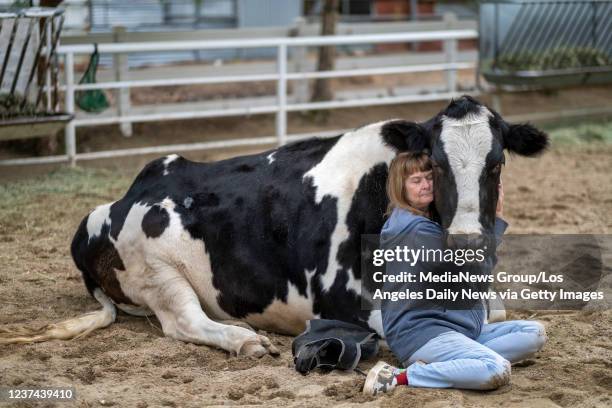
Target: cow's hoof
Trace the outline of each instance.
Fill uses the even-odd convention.
[[[275,347],[267,337],[259,335],[256,335],[256,337],[245,341],[240,348],[238,355],[240,356],[244,356],[260,358],[267,354],[274,356],[280,355],[280,351]]]

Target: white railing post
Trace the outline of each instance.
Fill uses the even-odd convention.
[[[447,63],[457,63],[458,45],[458,39],[449,39],[444,41],[444,47],[445,59]],[[452,93],[457,92],[457,70],[453,68],[446,71],[447,91]],[[452,27],[457,21],[456,15],[453,13],[445,13],[443,17],[446,24],[446,28],[450,30],[452,29]]]
[[[277,105],[278,109],[276,115],[276,133],[279,145],[283,145],[286,143],[287,133],[287,44],[279,44],[277,52],[277,70],[278,74],[277,85]]]
[[[124,53],[115,53],[113,56],[113,64],[115,80],[120,81],[128,80],[128,72],[129,68],[128,63],[128,55]],[[116,91],[117,107],[117,113],[119,117],[125,116],[129,116],[129,112],[131,104],[129,88],[121,88]],[[123,36],[125,35],[126,31],[125,27],[117,26],[113,28],[113,39],[115,43],[123,42]],[[132,124],[129,122],[121,122],[119,125],[121,134],[125,137],[131,137],[133,133]]]
[[[65,59],[64,63],[66,88],[65,91],[65,107],[66,113],[71,114],[75,113],[74,75],[74,54],[69,52],[65,54]],[[65,131],[65,148],[70,166],[74,167],[76,164],[76,131],[74,121],[74,117],[66,124]]]
[[[46,57],[45,83],[46,89],[46,106],[48,111],[52,110],[52,92],[51,69],[52,65],[51,60],[52,38],[52,24],[47,24],[46,37],[46,50],[47,48]],[[55,17],[46,17],[52,19]]]

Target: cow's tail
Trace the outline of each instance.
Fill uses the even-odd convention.
[[[27,343],[42,342],[55,339],[64,340],[74,339],[86,336],[93,331],[97,329],[106,327],[114,322],[116,318],[116,308],[111,299],[104,294],[100,288],[96,288],[93,292],[94,296],[103,307],[101,310],[87,313],[77,317],[52,324],[36,329],[31,329],[24,327],[20,327],[12,329],[6,329],[0,328],[0,344]]]

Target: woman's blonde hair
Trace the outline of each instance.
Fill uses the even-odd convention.
[[[416,172],[424,172],[432,170],[432,165],[428,154],[421,152],[416,153],[408,152],[404,152],[397,155],[392,161],[389,168],[389,173],[387,181],[387,193],[389,200],[389,204],[387,209],[386,216],[390,215],[394,208],[401,208],[409,211],[416,215],[430,217],[429,211],[425,212],[414,207],[408,202],[405,186],[405,179]]]

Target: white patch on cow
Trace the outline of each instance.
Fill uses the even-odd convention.
[[[382,338],[384,338],[384,333],[382,323],[382,317],[380,309],[372,309],[367,321],[368,325],[372,330],[376,331],[378,335]],[[374,297],[373,293],[369,291],[364,287],[361,292],[362,299],[373,299]]]
[[[147,299],[156,299],[157,292],[170,290],[177,273],[183,276],[189,283],[197,295],[202,307],[207,314],[216,319],[230,319],[231,317],[221,309],[216,301],[219,293],[213,286],[211,264],[203,241],[191,238],[190,234],[183,226],[179,214],[174,210],[176,205],[169,197],[158,204],[167,211],[170,219],[167,227],[158,238],[148,238],[141,228],[143,217],[151,207],[141,203],[135,203],[127,214],[123,227],[114,244],[125,266],[125,271],[116,271],[117,278],[125,295],[139,306],[147,306]],[[177,289],[177,302],[181,302],[179,293],[184,292]]]
[[[142,317],[146,316],[150,316],[154,314],[149,308],[142,306],[137,306],[119,303],[115,303],[116,306],[121,310],[126,313],[134,316],[138,316]]]
[[[179,158],[179,155],[175,154],[170,154],[172,155],[168,155],[163,162],[164,168],[163,175],[165,176],[169,174],[168,168],[169,164]]]
[[[259,314],[250,314],[246,316],[245,321],[254,327],[279,333],[293,335],[297,335],[303,332],[306,327],[306,321],[316,318],[313,312],[313,298],[311,290],[311,281],[314,271],[305,270],[307,281],[306,297],[300,294],[296,286],[288,281],[287,286],[288,293],[286,301],[276,299]]]
[[[381,310],[372,310],[368,319],[368,325],[371,329],[375,330],[378,335],[382,338],[384,338],[384,332],[383,328]]]
[[[275,160],[274,156],[276,153],[276,151],[273,152],[266,156],[267,160],[268,160],[268,164],[272,164]]]
[[[304,182],[308,178],[312,178],[313,184],[316,189],[316,202],[320,203],[326,195],[337,199],[337,210],[338,220],[332,234],[327,271],[322,276],[321,282],[324,290],[328,290],[333,285],[340,267],[337,258],[337,252],[340,244],[348,238],[349,232],[346,220],[352,200],[361,179],[365,175],[376,165],[382,163],[389,163],[395,157],[395,152],[383,143],[381,136],[381,128],[387,121],[372,124],[344,134],[325,156],[322,161],[304,175]],[[355,278],[350,268],[348,274],[347,290],[351,289],[356,293],[361,293],[360,280]]]
[[[485,164],[485,160],[493,145],[493,136],[491,132],[488,118],[492,115],[484,106],[478,114],[470,114],[461,119],[443,117],[441,139],[456,183],[458,197],[456,213],[448,229],[449,234],[481,234],[482,228],[478,218],[480,213],[479,179]]]
[[[316,268],[311,270],[305,269],[305,273],[307,282],[307,287],[306,291],[308,295],[309,299],[311,299],[313,303],[314,301],[314,296],[312,292],[312,278],[313,280],[316,273]],[[316,319],[320,319],[322,315],[318,314],[314,314],[314,318]]]
[[[194,201],[192,197],[186,197],[183,202],[183,206],[188,209],[190,208]]]
[[[100,235],[104,224],[106,223],[110,226],[111,222],[110,217],[110,208],[113,203],[106,203],[108,204],[101,205],[95,208],[89,215],[87,221],[87,229],[89,240],[95,237]]]
[[[145,215],[152,206],[145,205],[138,202],[132,205],[126,217],[121,230],[116,239],[113,243],[123,262],[126,267],[126,271],[118,271],[117,278],[121,275],[128,275],[127,271],[130,270],[130,266],[134,267],[136,264],[140,269],[144,268],[144,253],[143,249],[145,249],[146,236],[142,230],[142,221]],[[130,277],[133,274],[129,273]],[[127,292],[123,292],[127,295]]]

